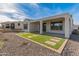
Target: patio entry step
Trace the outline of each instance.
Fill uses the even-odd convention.
[[[48,41],[44,42],[49,45],[53,46],[57,43],[49,41]]]

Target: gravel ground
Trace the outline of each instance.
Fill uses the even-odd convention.
[[[15,33],[3,33],[3,34],[0,34],[1,37],[0,38],[3,36],[4,38],[9,39],[5,42],[5,46],[2,49],[0,49],[0,54],[2,56],[2,55],[6,55],[6,56],[60,56],[61,55],[55,52],[50,50],[50,49],[47,49],[47,48],[40,46],[40,45],[33,43],[25,39],[21,38],[15,35]],[[66,46],[63,51],[62,54],[61,54],[62,56],[74,56],[74,55],[79,55],[79,36],[76,35],[72,35],[70,40],[69,40]],[[27,45],[22,45],[22,42],[25,42],[25,41],[29,43]],[[1,35],[2,35],[2,36]],[[21,46],[22,45],[22,46]]]
[[[79,35],[71,35],[71,37],[66,46],[64,49],[64,50],[62,54],[62,55],[67,56],[79,56]]]
[[[25,39],[19,37],[14,34],[16,33],[4,33],[3,36],[9,40],[5,42],[5,47],[4,48],[0,50],[0,55],[5,55],[9,56],[7,55],[12,56],[49,56],[56,55],[54,56],[59,55],[58,53],[54,52],[49,49],[43,47],[37,44],[31,42]],[[25,41],[29,43],[26,45],[21,46],[21,43]]]

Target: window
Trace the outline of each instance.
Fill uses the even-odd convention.
[[[6,24],[6,28],[9,28],[9,24]]]
[[[51,30],[62,30],[62,26],[63,26],[62,22],[51,22]]]
[[[28,27],[28,25],[26,24],[24,24],[24,29],[27,29]]]
[[[18,23],[18,26],[20,26],[20,23]]]

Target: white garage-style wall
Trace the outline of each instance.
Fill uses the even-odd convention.
[[[39,22],[34,22],[30,23],[30,31],[32,32],[36,32],[34,31],[38,32],[40,28],[40,26]]]

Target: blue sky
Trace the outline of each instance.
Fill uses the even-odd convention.
[[[20,19],[18,20],[26,18],[37,19],[45,17],[52,16],[64,13],[69,13],[73,16],[74,22],[74,24],[79,24],[79,4],[75,3],[58,3],[60,4],[56,3],[37,3],[39,4],[33,3],[22,3],[18,4],[20,3],[15,4],[9,3],[11,4],[6,4],[0,3],[0,7],[1,11],[0,9],[0,15],[1,17],[4,16],[7,18],[16,19]]]

